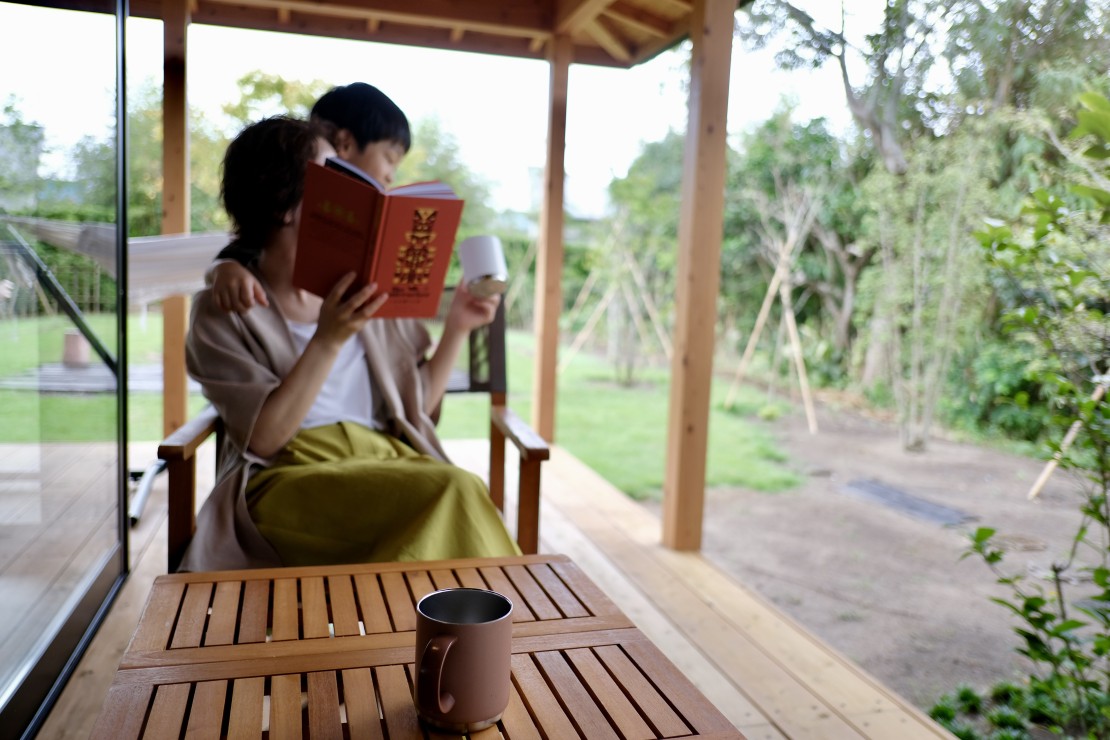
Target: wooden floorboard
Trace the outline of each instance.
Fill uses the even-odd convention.
[[[659,546],[659,519],[629,499],[564,450],[554,448],[551,461],[545,464],[541,510],[541,551],[568,554],[748,738],[933,738],[950,736],[921,713],[750,590],[696,554],[674,552]],[[154,578],[165,570],[165,479],[158,482],[142,520],[132,533],[133,572],[39,736],[46,739],[87,737],[139,616]],[[486,447],[483,441],[451,440],[446,446],[457,463],[484,475]],[[132,450],[131,467],[141,467],[154,450],[154,444]],[[202,491],[210,487],[210,463],[198,467]],[[516,479],[510,467],[506,485],[515,486]],[[211,444],[201,451],[204,459],[211,460]]]

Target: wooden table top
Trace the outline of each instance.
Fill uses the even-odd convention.
[[[565,555],[532,555],[523,557],[173,574],[156,579],[142,617],[110,689],[92,737],[116,740],[147,738],[423,738],[459,737],[427,728],[418,721],[412,699],[416,601],[436,589],[463,586],[493,589],[514,601],[513,682],[508,709],[497,726],[469,735],[475,738],[601,738],[742,737],[738,731]]]

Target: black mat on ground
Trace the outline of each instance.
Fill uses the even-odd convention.
[[[851,481],[840,488],[844,492],[868,500],[877,502],[913,517],[947,526],[951,526],[978,519],[974,515],[915,496],[875,480],[860,479]]]

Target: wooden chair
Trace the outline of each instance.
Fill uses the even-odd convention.
[[[506,405],[507,386],[504,307],[502,303],[492,324],[473,332],[469,339],[465,368],[458,368],[453,372],[447,393],[487,393],[490,400],[490,446],[489,487],[491,498],[500,511],[504,511],[505,466],[505,441],[512,441],[519,455],[519,484],[517,504],[517,541],[523,552],[528,554],[537,552],[539,536],[539,505],[541,462],[549,458],[549,448],[545,440],[536,433]],[[161,442],[157,456],[164,461],[168,478],[168,572],[175,572],[196,530],[196,453],[201,444],[215,434],[217,454],[216,471],[220,469],[220,457],[224,444],[223,423],[213,407],[209,406]],[[450,302],[450,289],[445,293],[441,306],[442,315]]]

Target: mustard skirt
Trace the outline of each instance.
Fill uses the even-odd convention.
[[[275,464],[254,474],[247,485],[247,501],[252,520],[287,565],[310,565],[504,556],[520,554],[480,478],[456,466],[419,453],[396,438],[349,421],[301,431],[278,455]]]

